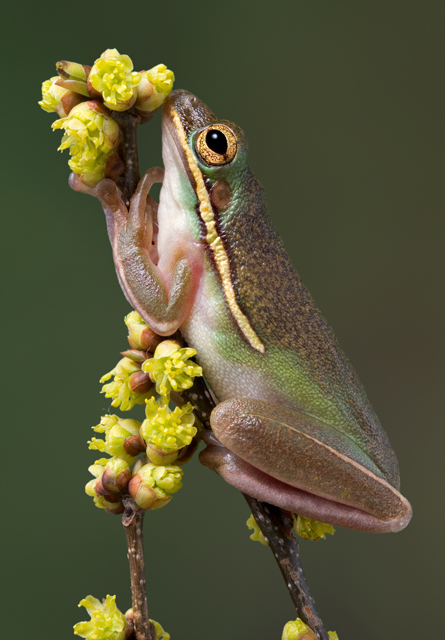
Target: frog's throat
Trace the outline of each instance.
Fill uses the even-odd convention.
[[[183,125],[180,117],[175,109],[171,108],[168,116],[174,127],[177,139],[179,141],[192,183],[199,205],[199,215],[205,227],[205,240],[211,251],[220,277],[226,302],[241,332],[252,348],[261,353],[265,353],[265,347],[251,325],[248,319],[239,307],[232,282],[229,258],[222,241],[217,231],[215,215],[202,174],[189,146]]]

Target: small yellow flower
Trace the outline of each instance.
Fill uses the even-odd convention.
[[[137,86],[141,79],[141,74],[133,71],[133,64],[131,58],[127,55],[120,55],[117,49],[110,49],[102,53],[101,57],[95,61],[89,76],[89,80],[94,89],[102,94],[105,106],[113,110],[122,111],[131,108],[136,100],[137,90]]]
[[[161,106],[173,88],[174,78],[173,72],[167,68],[165,64],[160,64],[147,71],[141,73],[141,80],[137,88],[137,100],[135,104],[136,108],[144,112],[153,112]]]
[[[161,398],[157,401],[152,397],[146,404],[146,417],[141,426],[141,435],[147,445],[147,454],[150,460],[156,464],[162,464],[162,462],[172,462],[176,459],[178,450],[190,444],[198,431],[194,424],[195,418],[193,414],[193,406],[189,403],[181,407],[177,406],[172,412],[169,408],[168,403],[164,403]],[[166,454],[175,453],[173,458],[166,460],[162,453]],[[156,459],[156,450],[161,454],[160,458]]]
[[[202,376],[202,368],[192,361],[187,359],[197,354],[195,350],[190,348],[179,348],[177,344],[173,341],[163,341],[158,346],[155,351],[153,358],[146,360],[142,366],[142,370],[150,374],[150,376],[155,383],[157,393],[163,396],[168,395],[171,390],[180,391],[190,388],[193,384],[193,378],[197,376]]]
[[[107,595],[102,603],[97,599],[90,595],[79,603],[79,607],[84,606],[92,619],[87,622],[80,622],[74,625],[74,634],[78,635],[89,640],[124,640],[125,636],[126,621],[125,617],[117,607],[115,602],[116,596]]]
[[[159,623],[153,620],[149,620],[154,624],[156,630],[157,640],[170,640],[170,634],[165,631]]]
[[[83,181],[90,186],[94,186],[104,178],[108,161],[115,155],[115,150],[120,142],[120,130],[115,121],[109,116],[109,112],[99,103],[95,101],[87,101],[76,105],[70,112],[68,116],[54,122],[52,128],[65,130],[59,150],[69,149],[71,157],[68,163],[72,170],[83,177]]]
[[[317,640],[317,637],[313,631],[299,618],[294,621],[289,621],[284,627],[282,635],[282,640]]]
[[[246,522],[247,527],[253,530],[253,532],[250,536],[251,540],[260,542],[262,544],[268,546],[268,544],[262,532],[258,526],[255,519],[252,513],[249,518]]]
[[[141,509],[156,509],[165,505],[171,500],[171,496],[179,490],[182,486],[181,480],[183,472],[180,467],[172,465],[157,466],[150,463],[141,467],[137,473],[132,478],[128,486],[128,490],[135,501]]]
[[[116,366],[113,370],[103,376],[100,380],[101,384],[114,376],[114,381],[103,386],[101,392],[104,393],[106,398],[112,398],[112,407],[119,407],[123,411],[131,410],[136,404],[145,404],[146,400],[153,396],[154,389],[142,394],[132,391],[129,380],[131,374],[140,371],[140,367],[129,358],[124,357]]]
[[[302,538],[307,540],[316,541],[322,538],[325,539],[327,534],[333,535],[335,533],[335,529],[332,525],[323,523],[303,516],[294,514],[293,519],[295,533]]]
[[[47,112],[55,112],[62,118],[66,117],[76,105],[85,100],[85,97],[65,88],[58,86],[59,78],[60,77],[56,76],[43,82],[42,85],[42,100],[37,103]]]
[[[328,635],[330,639],[331,640],[339,640],[338,634],[336,632],[328,631]]]
[[[125,451],[124,444],[125,439],[138,434],[141,424],[139,421],[131,419],[122,419],[115,415],[106,415],[101,418],[101,423],[93,428],[94,432],[105,433],[105,440],[94,438],[89,442],[89,448],[95,450],[107,453],[111,456],[122,459],[130,465],[134,462],[136,456],[131,456]]]
[[[157,346],[161,339],[161,338],[154,333],[143,320],[137,311],[132,311],[124,319],[128,329],[129,335],[128,334],[130,345],[135,349],[149,350],[152,351]]]

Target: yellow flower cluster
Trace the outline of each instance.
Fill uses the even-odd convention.
[[[137,92],[136,88],[141,79],[141,74],[133,71],[133,63],[131,59],[128,55],[121,55],[117,49],[110,49],[105,51],[92,67],[89,77],[89,81],[96,91],[102,94],[105,106],[112,110],[122,111],[131,108],[136,100]]]
[[[83,183],[90,187],[95,187],[99,181],[106,177],[116,181],[126,168],[119,154],[120,141],[120,132],[118,126],[111,116],[110,111],[124,111],[136,106],[141,117],[141,122],[146,122],[154,111],[161,106],[173,87],[174,75],[165,65],[160,64],[147,71],[139,72],[133,71],[133,63],[129,55],[121,55],[117,49],[108,49],[97,59],[92,67],[68,61],[58,61],[56,67],[58,74],[42,83],[42,100],[38,103],[45,112],[55,112],[64,120],[53,123],[53,129],[65,128],[66,132],[59,150],[70,148],[69,167],[78,175]],[[148,117],[143,115],[149,111]]]
[[[123,411],[131,410],[137,404],[145,404],[146,400],[153,396],[154,391],[151,390],[143,394],[132,391],[130,384],[130,376],[140,371],[140,367],[135,362],[125,356],[110,372],[101,377],[100,382],[105,382],[114,376],[113,381],[103,386],[101,392],[104,393],[106,398],[112,398],[112,407],[119,407]]]
[[[69,115],[54,122],[52,128],[65,130],[59,150],[69,149],[71,157],[68,164],[74,172],[83,176],[83,181],[90,186],[94,187],[98,182],[104,178],[107,163],[114,154],[120,140],[120,131],[118,125],[107,113],[103,106],[94,101],[79,103],[70,111]]]
[[[147,455],[154,464],[172,463],[178,456],[179,450],[190,444],[198,431],[194,424],[195,418],[192,405],[188,403],[171,411],[168,404],[161,398],[157,401],[153,397],[146,403],[146,418],[142,423],[140,433],[147,446]]]
[[[325,539],[327,534],[333,535],[335,533],[335,529],[332,525],[323,523],[303,516],[294,514],[293,519],[295,533],[304,539],[314,541],[321,539]]]
[[[181,391],[190,388],[193,384],[193,378],[197,376],[202,376],[202,368],[187,358],[197,355],[195,350],[190,348],[180,348],[177,342],[171,340],[167,340],[160,343],[156,349],[153,358],[146,360],[142,366],[142,370],[149,374],[156,385],[156,392],[162,396],[167,396],[172,391]]]
[[[295,621],[290,621],[284,626],[282,636],[282,640],[317,640],[318,636],[298,617]],[[336,632],[329,631],[328,634],[330,640],[339,640],[338,636]]]
[[[74,625],[74,634],[78,635],[89,640],[124,640],[125,636],[126,622],[125,616],[117,607],[115,602],[116,596],[107,595],[102,603],[97,599],[90,595],[79,603],[79,607],[84,606],[92,619],[87,622],[80,622]]]
[[[250,540],[257,541],[266,546],[268,546],[268,544],[253,515],[251,514],[249,518],[246,522],[248,528],[254,530],[250,536]]]

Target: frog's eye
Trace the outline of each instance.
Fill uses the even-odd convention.
[[[209,127],[200,133],[197,138],[195,145],[196,151],[202,160],[209,165],[224,165],[232,161],[236,154],[237,150],[237,143],[235,135],[229,127],[217,124]]]

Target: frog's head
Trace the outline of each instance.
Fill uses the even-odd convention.
[[[232,214],[236,202],[243,201],[243,191],[246,182],[241,177],[250,171],[247,166],[247,141],[244,133],[235,123],[218,119],[208,107],[194,95],[184,90],[177,90],[170,94],[163,107],[162,145],[165,176],[162,188],[158,213],[159,227],[159,247],[161,255],[168,244],[193,240],[210,243],[215,237],[215,209],[218,213],[218,224],[223,225]]]

